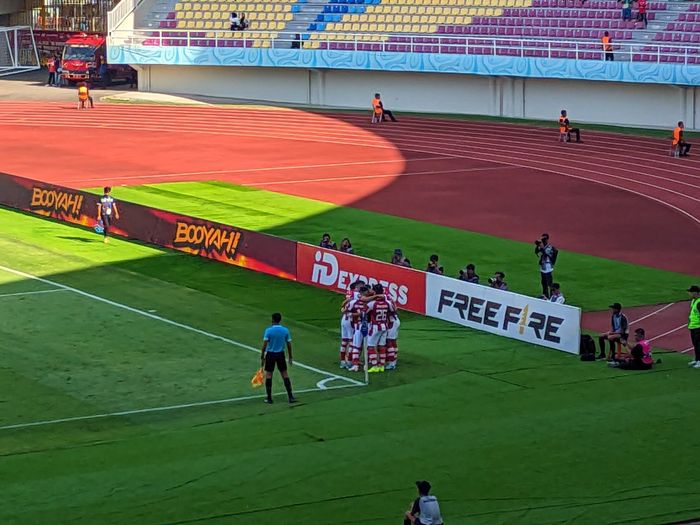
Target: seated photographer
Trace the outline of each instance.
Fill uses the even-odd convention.
[[[608,341],[610,349],[608,359],[610,361],[614,360],[617,341],[622,341],[627,339],[628,329],[629,324],[627,318],[622,312],[622,305],[617,302],[610,305],[612,311],[611,320],[611,330],[600,334],[599,339],[599,343],[600,353],[597,359],[606,359],[605,348],[605,342]]]
[[[438,255],[434,254],[430,256],[428,264],[425,271],[429,273],[434,273],[440,275],[444,275],[444,268],[438,265],[439,259]]]
[[[622,341],[628,352],[619,358],[607,363],[611,367],[629,370],[648,370],[652,369],[654,363],[651,346],[650,342],[645,337],[645,331],[642,327],[635,330],[634,338],[634,342]]]
[[[333,250],[337,250],[337,246],[335,242],[332,242],[330,234],[326,233],[324,233],[320,242],[319,246],[323,248]]]
[[[340,246],[340,251],[346,253],[353,254],[354,252],[350,239],[346,237],[342,239]]]
[[[394,251],[392,256],[391,263],[400,266],[409,267],[410,269],[411,265],[410,260],[403,256],[402,250],[397,248]]]
[[[464,269],[459,271],[458,279],[464,281],[469,282],[475,284],[479,284],[479,276],[475,272],[475,264],[468,264]]]
[[[488,279],[489,286],[493,288],[506,291],[508,290],[507,283],[504,281],[505,277],[505,273],[498,271],[500,272],[495,272],[494,276]]]
[[[551,296],[547,300],[546,296],[542,296],[543,299],[554,303],[561,304],[565,304],[565,298],[561,291],[559,283],[553,283],[551,286]]]

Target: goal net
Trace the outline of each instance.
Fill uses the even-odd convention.
[[[28,26],[15,26],[13,27],[0,27],[0,76],[24,72],[38,69],[41,67],[32,28]]]

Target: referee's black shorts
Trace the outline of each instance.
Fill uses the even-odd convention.
[[[265,364],[264,368],[266,372],[273,372],[276,366],[281,373],[287,370],[287,364],[284,352],[266,352],[265,357]]]

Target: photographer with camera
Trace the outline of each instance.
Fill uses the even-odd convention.
[[[466,269],[459,270],[459,274],[458,279],[467,282],[475,284],[479,284],[479,276],[475,272],[475,265],[470,263],[464,268]]]
[[[549,234],[543,233],[540,239],[535,241],[535,253],[539,258],[540,271],[541,275],[542,293],[545,298],[549,299],[551,295],[551,286],[553,282],[553,272],[556,262],[558,254],[558,250],[553,245],[549,243]]]
[[[394,250],[391,261],[391,264],[410,268],[411,266],[410,260],[404,256],[401,249],[398,248]]]
[[[489,287],[497,289],[507,291],[508,289],[507,283],[504,281],[505,277],[505,273],[499,271],[495,272],[494,276],[488,279]]]
[[[425,271],[429,273],[432,273],[440,275],[444,275],[444,268],[438,265],[439,260],[438,255],[434,254],[430,256],[428,264]]]

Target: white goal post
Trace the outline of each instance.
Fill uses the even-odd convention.
[[[10,27],[0,27],[0,76],[2,76],[40,69],[41,65],[32,28],[29,26],[14,26]]]

